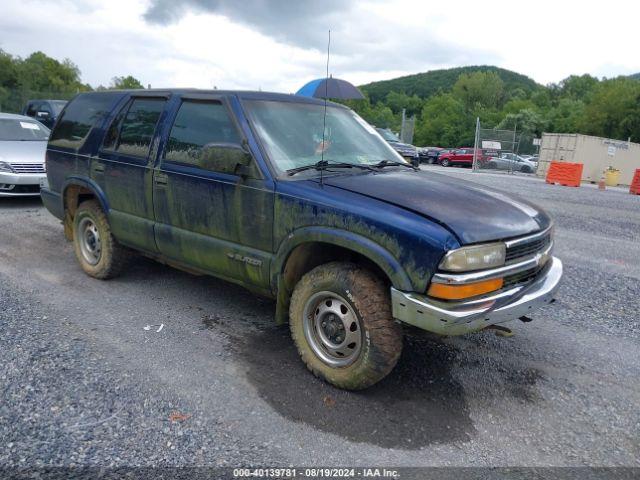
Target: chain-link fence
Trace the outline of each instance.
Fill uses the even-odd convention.
[[[484,128],[478,118],[476,126],[475,145],[473,163],[473,171],[502,171],[510,173],[517,172],[532,174],[536,172],[538,164],[537,149],[534,135],[518,132],[517,128],[513,130],[502,130],[494,128]]]
[[[69,100],[76,95],[76,92],[64,92],[42,91],[38,91],[23,89],[7,89],[0,87],[0,112],[17,113],[21,113],[23,109],[29,100],[37,99],[44,100]]]

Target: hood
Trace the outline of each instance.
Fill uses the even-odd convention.
[[[324,184],[368,196],[418,213],[445,226],[456,235],[462,244],[466,244],[504,239],[533,233],[550,225],[551,220],[544,211],[524,200],[480,185],[439,174],[424,171],[391,170],[387,172],[325,177]]]
[[[47,145],[47,141],[37,141],[0,141],[0,161],[12,163],[45,163],[45,154]]]

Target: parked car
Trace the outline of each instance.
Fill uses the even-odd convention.
[[[29,117],[5,113],[0,113],[0,196],[21,196],[38,195],[40,190],[40,181],[46,177],[44,163],[49,129],[40,123]]]
[[[51,135],[46,156],[48,184],[41,193],[46,208],[63,222],[65,234],[73,242],[77,260],[88,275],[105,280],[123,272],[133,250],[188,271],[217,276],[276,300],[276,322],[289,322],[292,338],[305,364],[314,374],[343,389],[361,389],[376,383],[391,371],[402,352],[402,323],[444,335],[460,335],[518,318],[526,322],[537,307],[551,303],[562,274],[562,263],[553,256],[552,220],[545,212],[526,201],[459,180],[414,168],[399,156],[370,125],[345,106],[310,98],[262,92],[175,90],[134,90],[81,93],[65,108]]]
[[[68,101],[62,100],[49,100],[35,99],[33,100],[29,100],[23,109],[22,114],[36,119],[41,123],[50,128],[52,127],[60,113]]]
[[[391,130],[387,129],[380,128],[376,128],[376,129],[383,139],[389,143],[402,157],[416,162],[419,161],[418,149],[414,146],[410,144],[403,143]]]
[[[443,153],[438,156],[438,163],[444,167],[457,165],[462,166],[473,166],[474,148],[472,147],[462,147]],[[486,158],[481,149],[478,149],[478,160],[482,161]]]
[[[425,163],[432,164],[437,163],[439,155],[445,151],[445,149],[438,147],[422,147],[418,148],[418,152],[421,163]]]
[[[483,165],[484,168],[508,170],[513,171],[519,171],[525,173],[532,173],[536,171],[538,166],[537,161],[523,157],[511,152],[504,152],[490,158]]]

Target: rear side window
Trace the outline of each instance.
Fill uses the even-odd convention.
[[[109,93],[92,93],[90,94],[82,94],[78,96],[68,104],[51,135],[49,144],[56,147],[60,147],[77,150],[83,145],[93,126],[107,115],[114,100],[114,95]]]
[[[158,121],[166,103],[166,99],[156,98],[138,98],[133,100],[115,118],[106,134],[103,147],[123,154],[142,157],[147,157],[150,147]]]
[[[165,152],[165,159],[172,162],[190,165],[214,171],[223,171],[227,170],[224,165],[218,165],[224,158],[211,158],[203,148],[206,144],[240,144],[241,138],[224,105],[219,102],[209,101],[184,100],[177,114],[170,133]]]

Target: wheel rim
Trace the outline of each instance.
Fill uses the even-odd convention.
[[[445,160],[442,161],[442,166],[446,166],[445,167],[449,165],[449,161],[445,159]]]
[[[96,265],[100,261],[101,255],[101,241],[99,232],[96,225],[91,218],[84,218],[79,221],[77,232],[77,240],[79,244],[81,253],[85,261],[92,265]]]
[[[355,362],[361,352],[363,334],[359,319],[348,302],[336,293],[323,291],[316,293],[308,299],[304,309],[304,332],[308,343],[315,354],[325,363],[333,367],[342,367],[347,366]]]

